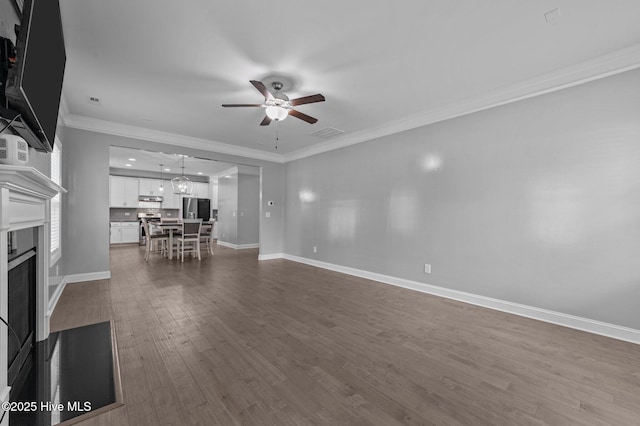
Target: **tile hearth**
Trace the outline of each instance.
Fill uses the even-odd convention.
[[[15,407],[22,410],[9,412],[11,425],[47,426],[59,424],[66,425],[71,424],[122,405],[117,349],[111,324],[109,321],[51,333],[49,338],[36,344],[30,363],[31,369],[18,395],[10,399],[16,402]]]

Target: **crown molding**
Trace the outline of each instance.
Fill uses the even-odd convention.
[[[283,163],[283,156],[254,149],[236,146],[224,143],[166,132],[108,121],[88,117],[74,114],[67,114],[64,121],[66,127],[143,140],[208,151],[224,154],[232,155],[279,163]]]
[[[507,104],[557,91],[635,69],[640,67],[640,43],[569,67],[557,70],[511,85],[494,90],[486,94],[413,115],[373,128],[346,134],[330,141],[284,154],[284,163],[343,148],[352,145],[397,133]]]
[[[58,115],[58,124],[62,124],[63,126],[67,127],[68,120],[67,119],[70,114],[69,112],[68,105],[64,92],[62,92],[60,100]]]
[[[69,113],[68,105],[64,96],[61,97],[60,115],[62,123],[67,127],[197,149],[279,163],[284,163],[301,159],[386,136],[507,104],[572,87],[634,69],[640,68],[640,43],[572,66],[553,71],[522,82],[502,87],[480,96],[457,102],[427,111],[412,115],[372,128],[346,134],[322,143],[285,154],[277,154],[223,143],[145,128],[96,119]]]

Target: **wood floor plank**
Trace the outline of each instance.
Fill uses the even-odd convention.
[[[111,248],[111,279],[67,285],[50,321],[53,331],[112,319],[119,348],[124,406],[84,421],[86,425],[452,425],[640,425],[640,346],[453,301],[283,260],[257,262],[257,251],[217,247],[215,256],[205,255],[200,261],[189,258],[183,263],[153,255],[148,263],[143,260],[143,249],[133,245]]]

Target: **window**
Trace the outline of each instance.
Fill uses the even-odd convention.
[[[61,216],[60,212],[61,208],[61,195],[59,192],[51,201],[50,245],[51,255],[51,266],[61,257]],[[56,135],[54,142],[53,150],[50,157],[51,165],[50,169],[51,171],[50,175],[52,180],[59,185],[61,185],[61,143],[58,137]]]

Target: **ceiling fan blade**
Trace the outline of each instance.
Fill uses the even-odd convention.
[[[261,107],[264,105],[260,104],[223,104],[222,107]]]
[[[266,98],[264,99],[274,99],[273,95],[268,91],[266,87],[262,82],[254,80],[250,80],[251,84]]]
[[[293,109],[291,109],[288,114],[297,118],[312,124],[316,123],[318,121],[317,119],[312,117]]]
[[[294,99],[289,101],[293,107],[294,106],[305,104],[313,103],[317,102],[321,102],[325,101],[325,97],[323,95],[319,94],[314,94],[316,95],[312,95]]]
[[[260,126],[266,126],[270,124],[272,120],[267,116],[265,114],[265,116],[261,123],[260,122]]]

